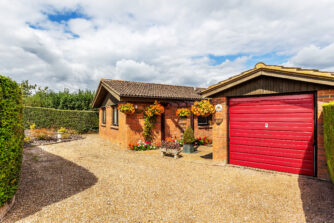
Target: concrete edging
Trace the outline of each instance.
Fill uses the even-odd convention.
[[[2,206],[0,208],[0,222],[2,221],[4,217],[13,206],[15,202],[15,194],[14,197],[9,201]]]

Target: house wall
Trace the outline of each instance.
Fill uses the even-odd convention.
[[[99,123],[99,134],[104,137],[108,139],[114,143],[122,147],[126,146],[127,144],[127,136],[126,119],[126,115],[120,112],[119,113],[119,126],[113,126],[112,123],[112,106],[106,106],[106,124],[102,124],[102,108],[99,109],[99,116],[100,114]]]
[[[228,125],[227,127],[228,119],[228,111],[227,102],[228,98],[221,93],[212,97],[213,104],[223,104],[223,110],[215,114],[213,118],[214,120],[212,133],[213,137],[213,159],[227,164],[228,148]],[[326,90],[320,90],[316,91],[317,93],[317,156],[317,177],[321,179],[329,180],[329,175],[326,160],[325,152],[324,148],[323,129],[323,111],[322,104],[334,100],[334,89],[328,89]],[[219,125],[217,121],[222,121]]]
[[[113,103],[108,99],[104,105],[106,106],[106,123],[104,126],[102,123],[102,110],[100,107],[100,135],[110,140],[114,143],[120,146],[125,148],[130,144],[135,144],[140,140],[144,140],[144,116],[143,112],[145,108],[150,103],[133,103],[137,106],[136,113],[132,115],[127,115],[119,111],[119,126],[115,127],[111,125],[112,121],[112,107]],[[185,119],[179,119],[176,115],[176,111],[178,107],[186,107],[185,104],[169,103],[163,107],[165,107],[165,138],[181,138],[186,127],[191,126],[191,118],[189,117]],[[212,126],[204,127],[199,127],[197,119],[195,116],[194,121],[194,129],[195,137],[202,137],[206,136],[212,139]],[[154,142],[160,143],[162,138],[161,131],[161,118],[162,117],[158,116],[155,126],[153,130],[154,138]]]

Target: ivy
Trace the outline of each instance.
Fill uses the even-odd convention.
[[[147,106],[144,112],[144,133],[145,141],[152,142],[154,138],[153,131],[154,126],[156,122],[156,116],[161,115],[163,112],[164,114],[164,107],[156,101],[155,100],[154,104]]]

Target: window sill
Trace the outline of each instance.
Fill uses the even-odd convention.
[[[101,124],[101,127],[106,127],[106,124]]]
[[[111,130],[112,129],[118,130],[119,128],[119,126],[110,126]]]
[[[212,126],[198,126],[198,129],[212,129]]]

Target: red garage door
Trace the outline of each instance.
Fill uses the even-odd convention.
[[[230,164],[294,173],[314,176],[314,153],[313,149],[314,139],[314,105],[313,94],[303,94],[301,95],[271,96],[243,98],[234,98],[229,100],[229,135],[230,139],[229,152],[229,160]]]

